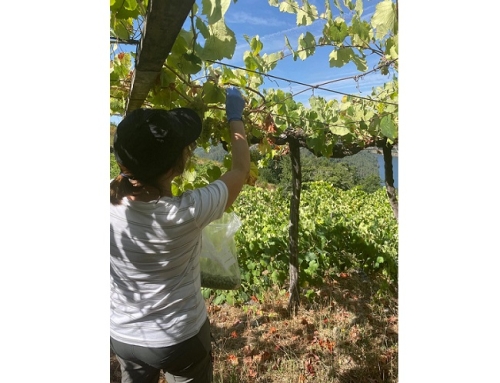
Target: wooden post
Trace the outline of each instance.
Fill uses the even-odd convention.
[[[300,302],[300,298],[298,285],[299,277],[298,243],[299,237],[299,214],[301,187],[301,179],[300,145],[297,138],[288,136],[288,140],[292,165],[292,194],[290,208],[289,242],[290,256],[289,272],[290,282],[289,292],[290,294],[288,305],[288,311],[290,315],[296,315]]]
[[[398,200],[396,195],[396,191],[394,187],[393,169],[392,160],[392,149],[393,145],[389,144],[386,139],[383,148],[384,168],[385,176],[386,192],[395,217],[398,222]]]
[[[194,4],[195,0],[149,0],[145,23],[140,43],[137,49],[135,67],[132,78],[131,89],[127,101],[126,110],[126,114],[141,107],[149,92],[153,86],[161,71],[162,66],[167,58],[176,39],[186,19]]]

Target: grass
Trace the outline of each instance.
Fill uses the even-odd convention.
[[[339,273],[317,290],[314,298],[302,301],[297,316],[291,317],[287,314],[288,293],[277,289],[266,293],[262,302],[254,298],[241,307],[212,305],[208,299],[207,304],[213,337],[214,369],[214,383],[299,383],[308,382],[355,383],[397,382],[398,370],[398,310],[397,291],[378,293],[379,280],[353,271],[346,273]],[[111,352],[111,383],[120,383],[119,365]],[[166,383],[161,377],[159,383]]]

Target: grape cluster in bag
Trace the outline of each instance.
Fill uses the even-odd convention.
[[[241,284],[241,277],[237,257],[237,251],[234,236],[241,226],[241,221],[234,212],[229,213],[224,213],[220,219],[212,222],[203,229],[202,234],[202,245],[200,262],[201,280],[201,287],[224,290],[231,290],[238,289]]]

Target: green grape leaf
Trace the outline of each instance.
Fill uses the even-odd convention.
[[[358,70],[358,71],[365,72],[368,68],[366,60],[364,57],[360,57],[354,54],[353,53],[352,60],[355,64]]]
[[[230,0],[202,0],[202,14],[206,15],[208,20],[208,24],[213,24],[219,22],[223,17],[230,5]]]
[[[385,54],[389,56],[392,59],[397,59],[398,57],[398,52],[397,37],[392,37],[388,39],[387,38],[386,45]]]
[[[293,14],[296,13],[298,8],[299,8],[298,3],[294,0],[286,0],[279,4],[279,8],[280,12],[289,13]]]
[[[298,49],[297,53],[298,57],[302,60],[304,60],[315,52],[315,39],[313,35],[309,32],[308,31],[305,35],[301,34],[298,39]]]
[[[187,181],[187,182],[192,183],[195,181],[196,177],[196,171],[186,170],[183,173],[182,178]]]
[[[256,37],[253,37],[250,43],[250,45],[254,55],[258,55],[262,49],[263,48],[263,44],[260,40],[259,36],[254,36]]]
[[[113,30],[115,37],[119,38],[120,39],[125,40],[129,39],[130,35],[129,32],[123,24],[118,21],[115,25],[113,29]]]
[[[378,103],[377,106],[377,110],[379,114],[382,114],[383,113],[385,109],[385,105],[382,103]]]
[[[313,23],[313,21],[317,19],[317,15],[318,13],[316,7],[312,7],[305,1],[303,1],[304,5],[303,8],[297,10],[297,15],[296,22],[297,26],[305,26],[309,25]]]
[[[200,32],[203,37],[203,38],[207,39],[210,35],[210,32],[207,26],[203,21],[200,17],[196,18],[196,22],[195,24],[197,28]]]
[[[179,57],[181,56],[188,51],[188,42],[191,36],[192,39],[192,33],[188,32],[184,30],[181,30],[179,34],[177,36],[171,49],[170,54],[168,58],[169,59],[171,55],[175,55]]]
[[[386,36],[389,31],[394,31],[395,29],[396,21],[395,6],[391,0],[384,0],[377,4],[375,12],[371,20],[372,27],[376,29],[376,39],[381,40]]]
[[[213,82],[208,81],[203,84],[203,96],[202,98],[204,102],[208,104],[213,103],[215,104],[220,103],[224,103],[225,101],[225,92],[220,88],[213,83]]]
[[[315,134],[307,137],[306,140],[307,146],[314,151],[315,155],[328,157],[332,154],[331,153],[332,146],[325,143],[325,136],[322,134]]]
[[[110,20],[110,25],[111,33],[114,37],[125,40],[129,39],[130,35],[129,30],[127,27],[131,28],[131,23],[129,20],[121,19],[117,18],[116,15],[112,14]]]
[[[221,81],[223,84],[227,84],[231,82],[231,80],[236,79],[237,77],[235,73],[230,69],[226,67],[224,67],[221,76]]]
[[[355,9],[356,12],[359,17],[362,15],[363,11],[363,4],[362,0],[356,0]]]
[[[264,63],[265,72],[267,72],[275,68],[277,64],[278,61],[284,58],[284,53],[280,51],[280,52],[273,53],[268,55],[265,53],[262,57],[263,65]]]
[[[136,19],[140,13],[137,1],[135,0],[118,0],[111,4],[110,3],[110,8],[111,12],[115,14],[116,18],[121,19]]]
[[[195,74],[199,72],[201,70],[202,66],[202,62],[200,58],[196,55],[192,53],[184,53],[182,56],[182,61],[179,65],[181,71],[185,74]]]
[[[110,3],[110,10],[112,13],[116,13],[117,12],[122,8],[124,4],[123,4],[125,0],[111,0]]]
[[[172,182],[171,185],[171,191],[173,196],[177,196],[181,194],[182,193],[181,189],[180,189],[178,184],[174,182]]]
[[[222,60],[223,58],[227,58],[231,59],[234,53],[236,46],[236,40],[234,32],[230,28],[229,29],[222,18],[216,23],[212,25],[209,25],[210,35],[208,39],[206,39],[205,44],[200,53],[202,60]]]
[[[394,140],[397,138],[397,126],[395,125],[391,115],[386,115],[381,119],[380,124],[380,128],[383,135],[389,139]]]
[[[333,22],[329,22],[327,27],[325,26],[324,32],[326,36],[331,40],[340,45],[348,35],[349,31],[347,25],[343,18],[337,17]]]
[[[111,68],[110,75],[110,84],[112,85],[116,85],[118,84],[120,79],[117,73]]]
[[[355,4],[350,0],[344,0],[344,2],[350,11],[353,11],[355,8]]]
[[[351,29],[353,44],[356,45],[362,46],[368,43],[370,39],[370,33],[371,29],[369,23],[362,21],[357,17],[353,17],[350,30]]]
[[[351,48],[347,48],[343,47],[345,48],[339,48],[336,50],[334,50],[330,53],[329,58],[330,67],[341,67],[348,63],[353,57],[354,56],[353,52]]]
[[[346,96],[342,97],[342,103],[340,105],[340,110],[342,113],[345,109],[346,110],[352,105],[350,101],[348,101],[347,96]],[[344,100],[345,97],[345,101]]]
[[[125,110],[126,99],[124,98],[119,98],[121,99],[115,98],[110,98],[110,113],[113,114],[124,114]]]
[[[135,10],[137,8],[137,4],[138,5],[136,0],[125,0],[124,3],[124,8],[127,10]]]
[[[344,136],[352,132],[346,127],[344,126],[337,126],[333,125],[329,127],[331,132],[332,133],[339,136]]]
[[[160,83],[162,87],[166,87],[170,85],[171,83],[175,83],[176,77],[176,75],[170,70],[166,68],[162,68],[162,70],[160,73]]]
[[[256,70],[260,70],[262,69],[257,57],[256,57],[249,51],[245,51],[244,55],[243,57],[246,69],[254,71]]]
[[[389,54],[392,60],[393,59],[397,59],[398,57],[397,47],[395,46],[391,46],[390,48],[390,52]]]
[[[221,170],[218,166],[212,165],[207,169],[207,174],[209,177],[211,182],[219,178],[222,174]]]

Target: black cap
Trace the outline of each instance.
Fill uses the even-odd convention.
[[[136,109],[129,114],[118,124],[114,138],[114,152],[116,160],[131,172],[136,179],[145,181],[153,178],[173,167],[185,147],[196,141],[201,133],[202,127],[201,119],[194,110],[187,108],[177,108],[172,110],[154,109]]]

